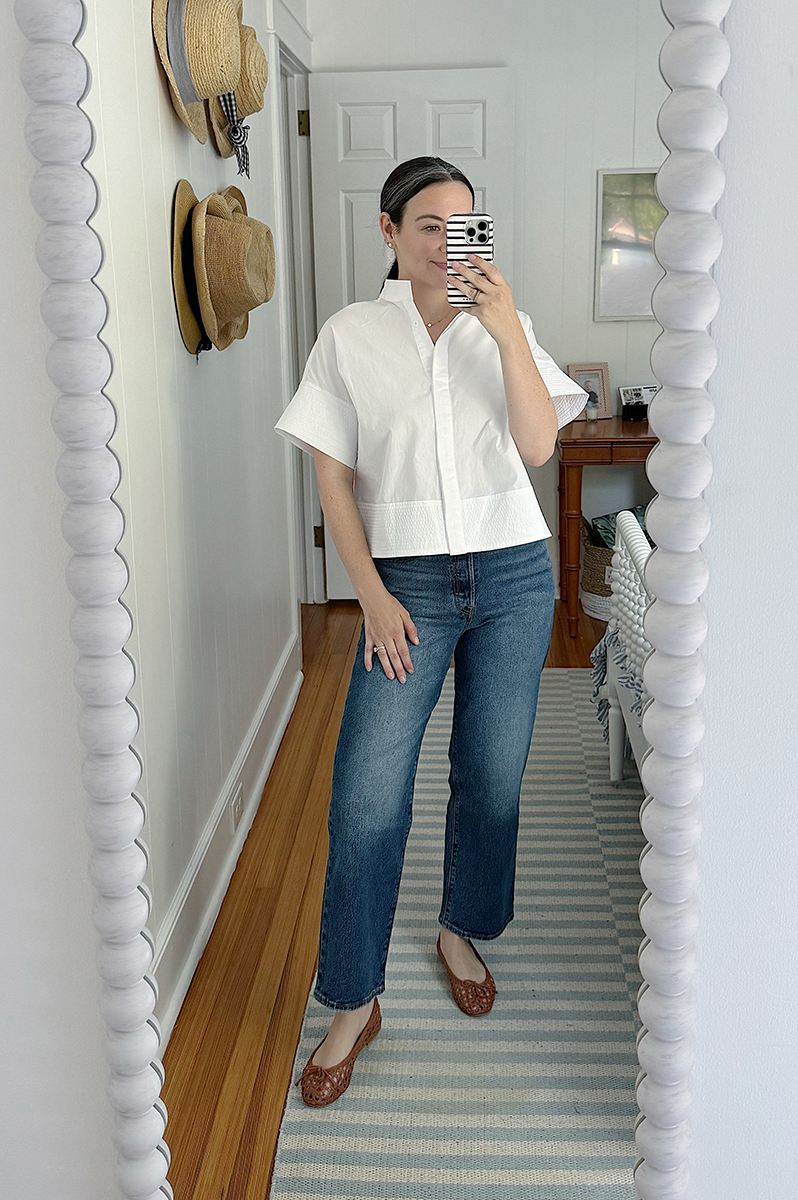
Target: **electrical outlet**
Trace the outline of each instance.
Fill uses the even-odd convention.
[[[235,832],[240,822],[243,812],[243,783],[239,781],[237,787],[230,804],[232,831]]]

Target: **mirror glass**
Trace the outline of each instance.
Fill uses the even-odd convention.
[[[388,1197],[538,1196],[633,1200],[634,1141],[639,920],[640,782],[629,756],[620,786],[608,781],[608,755],[594,703],[589,654],[605,627],[587,622],[579,659],[562,622],[543,676],[524,786],[516,877],[516,917],[498,939],[474,943],[497,983],[496,1011],[475,1020],[457,1010],[436,952],[454,679],[450,678],[427,728],[416,776],[414,811],[389,955],[381,1034],[356,1062],[348,1093],[327,1108],[310,1109],[289,1084],[270,1196]],[[662,213],[652,184],[665,152],[656,132],[657,113],[668,92],[656,65],[669,24],[652,0],[597,5],[591,0],[556,7],[514,0],[502,5],[442,5],[411,13],[366,2],[307,6],[306,18],[314,38],[310,142],[315,278],[310,285],[319,325],[345,305],[374,299],[391,260],[377,221],[380,186],[397,164],[420,154],[438,154],[465,172],[476,190],[475,207],[496,217],[496,266],[511,284],[516,307],[530,315],[538,341],[564,371],[568,363],[609,364],[610,416],[620,412],[616,389],[653,383],[649,355],[660,328],[651,315],[650,294],[660,274],[651,246]],[[634,508],[653,494],[641,463],[590,467],[584,474],[581,509],[587,517]],[[304,1024],[290,1085],[324,1036],[333,1014],[292,982],[291,1003]],[[529,474],[553,537],[548,542],[556,579],[558,547],[557,456]],[[231,1151],[249,1166],[246,1138],[263,1129],[253,1106]],[[241,1102],[253,1105],[271,1086],[265,1066]],[[256,902],[278,904],[282,880],[271,875]],[[205,1176],[219,1148],[215,1141],[203,1146]],[[308,922],[304,943],[311,958],[318,927]],[[509,78],[478,80],[477,72],[506,70]],[[204,1090],[199,1101],[210,1122],[212,1101]],[[300,220],[291,230],[300,255]],[[174,1158],[190,1157],[186,1138]]]

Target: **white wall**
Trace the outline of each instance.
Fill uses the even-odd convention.
[[[656,114],[669,91],[657,71],[659,49],[670,28],[656,0],[563,0],[555,5],[542,0],[503,0],[502,4],[464,5],[458,0],[410,0],[398,8],[387,0],[306,0],[313,37],[313,69],[318,71],[500,66],[516,67],[518,128],[524,132],[518,146],[518,174],[524,194],[523,218],[516,232],[516,278],[498,262],[511,283],[517,307],[531,314],[538,340],[564,368],[568,362],[608,361],[614,409],[619,385],[655,382],[649,363],[650,347],[660,328],[655,321],[593,322],[596,170],[603,167],[658,166],[666,154],[656,131]],[[583,511],[589,517],[647,501],[654,493],[642,466],[589,467],[583,474]],[[528,469],[553,537],[548,543],[554,562],[557,558],[557,455],[542,468]],[[468,174],[468,160],[458,164]]]
[[[697,980],[698,1010],[693,1169],[694,1200],[790,1200],[798,1195],[798,1033],[795,1017],[798,988],[798,831],[795,759],[798,718],[794,606],[798,588],[798,538],[796,534],[795,333],[798,323],[798,247],[793,231],[792,199],[798,192],[798,167],[794,150],[798,129],[798,10],[792,0],[772,0],[754,7],[734,2],[724,26],[732,48],[731,68],[721,88],[731,119],[719,151],[729,179],[717,213],[724,235],[724,249],[715,270],[722,306],[711,330],[719,350],[719,365],[708,386],[717,409],[708,440],[715,472],[705,494],[713,519],[705,547],[711,582],[704,596],[710,632],[702,651],[709,671],[701,702],[705,715],[701,909]]]
[[[290,13],[303,27],[307,28],[308,21],[307,4],[307,0],[281,0],[284,7],[288,9]],[[282,35],[280,24],[280,16],[278,11],[275,18],[275,22]],[[276,8],[279,8],[280,0],[277,0]],[[245,20],[249,21],[248,15]]]
[[[2,426],[0,449],[0,786],[0,971],[0,1192],[17,1200],[115,1200],[114,1160],[99,1007],[100,982],[95,959],[97,936],[90,917],[93,893],[88,874],[90,844],[83,822],[87,799],[81,783],[82,746],[77,733],[78,699],[71,677],[78,653],[68,634],[68,621],[76,603],[66,588],[64,571],[70,552],[61,534],[60,521],[66,500],[56,482],[55,469],[62,446],[49,423],[56,392],[43,367],[51,337],[41,319],[38,304],[48,282],[37,266],[33,246],[41,224],[26,194],[36,166],[22,138],[23,121],[31,105],[19,82],[18,63],[26,44],[14,21],[12,4],[0,8],[0,153],[8,186],[4,188],[0,224],[0,325],[3,331]]]

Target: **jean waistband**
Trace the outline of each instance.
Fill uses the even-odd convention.
[[[480,551],[470,551],[452,555],[443,553],[429,555],[377,556],[373,557],[374,562],[389,562],[408,563],[415,562],[428,563],[432,565],[464,562],[470,559],[482,560],[488,558],[513,557],[532,550],[538,550],[546,548],[546,538],[519,544]]]

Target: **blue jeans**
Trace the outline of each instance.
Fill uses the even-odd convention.
[[[359,1008],[384,991],[386,963],[411,817],[415,774],[424,731],[442,690],[452,655],[455,661],[453,717],[440,924],[465,938],[496,939],[512,919],[521,780],[530,748],[541,673],[549,645],[554,611],[554,580],[547,545],[545,539],[482,552],[375,558],[374,564],[387,590],[405,606],[418,629],[419,645],[406,639],[414,671],[406,673],[406,682],[388,678],[375,653],[370,673],[364,666],[365,622],[361,629],[335,754],[328,824],[329,852],[322,905],[318,973],[313,995],[321,1003],[339,1011]]]

